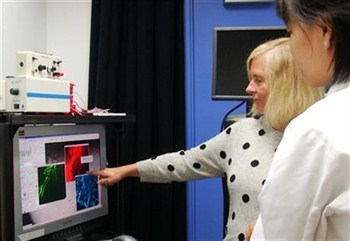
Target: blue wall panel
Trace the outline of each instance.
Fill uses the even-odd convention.
[[[186,108],[187,118],[186,122],[187,126],[187,148],[192,147],[218,134],[222,119],[228,110],[239,103],[234,101],[220,101],[211,99],[211,89],[213,57],[213,27],[220,27],[243,26],[283,26],[282,21],[276,16],[275,12],[274,3],[270,2],[260,3],[246,3],[224,4],[224,0],[184,0],[185,4],[186,52]],[[192,181],[188,183],[188,241],[217,241],[222,240],[223,234],[223,197],[221,183],[221,178],[210,179],[197,181]],[[235,113],[242,113],[246,110],[244,106]]]

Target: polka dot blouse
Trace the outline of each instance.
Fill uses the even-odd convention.
[[[241,241],[245,240],[244,232],[249,224],[258,217],[259,212],[258,207],[258,196],[265,181],[275,151],[282,137],[282,133],[279,132],[266,125],[263,117],[258,119],[254,118],[247,118],[231,125],[218,135],[207,141],[189,150],[166,154],[143,161],[137,162],[140,178],[142,182],[159,182],[183,181],[213,177],[223,177],[226,179],[229,195],[229,212],[226,229],[225,240]]]

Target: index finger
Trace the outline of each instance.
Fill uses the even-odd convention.
[[[97,176],[102,174],[102,170],[92,170],[87,172],[88,174]]]

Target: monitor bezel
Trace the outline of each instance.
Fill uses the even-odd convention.
[[[218,33],[225,31],[254,31],[275,31],[286,30],[286,26],[238,26],[234,27],[213,27],[213,56],[212,81],[211,96],[212,100],[244,100],[248,101],[252,100],[252,96],[244,92],[244,90],[241,90],[242,93],[228,94],[224,94],[218,93],[218,80],[217,76],[218,72],[218,52]],[[246,69],[245,68],[245,60],[242,64],[242,68]],[[258,46],[260,42],[255,45]],[[247,77],[247,84],[248,82],[248,75]]]
[[[74,231],[80,232],[85,231],[83,227],[77,227],[93,220],[108,216],[108,193],[106,187],[101,187],[101,203],[102,207],[85,212],[80,213],[73,216],[64,218],[53,222],[42,224],[23,231],[22,216],[22,205],[21,200],[20,177],[19,154],[19,138],[28,137],[62,135],[98,133],[100,142],[100,161],[101,169],[106,167],[106,137],[104,125],[86,124],[87,125],[65,124],[60,124],[56,125],[48,125],[40,126],[27,125],[19,127],[13,137],[13,173],[14,217],[14,239],[23,241],[41,238],[54,233],[57,233],[57,240],[62,240],[65,236],[76,235]],[[74,230],[70,230],[71,227],[76,227]],[[64,230],[69,230],[66,234]]]

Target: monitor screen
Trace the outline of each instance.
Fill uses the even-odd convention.
[[[84,231],[82,226],[78,225],[108,214],[107,189],[97,185],[97,177],[85,173],[90,170],[104,168],[106,164],[105,133],[103,125],[54,125],[52,126],[28,126],[20,127],[14,135],[13,146],[14,208],[14,224],[15,240],[30,240],[52,234],[48,240],[62,240],[70,235],[74,235],[80,231]]]
[[[212,100],[248,100],[252,97],[245,92],[248,82],[246,67],[246,61],[251,51],[260,44],[268,40],[280,37],[286,36],[286,31],[284,27],[268,26],[263,27],[218,27],[214,28],[214,37],[213,42],[214,46],[213,51],[213,67],[212,90]]]

